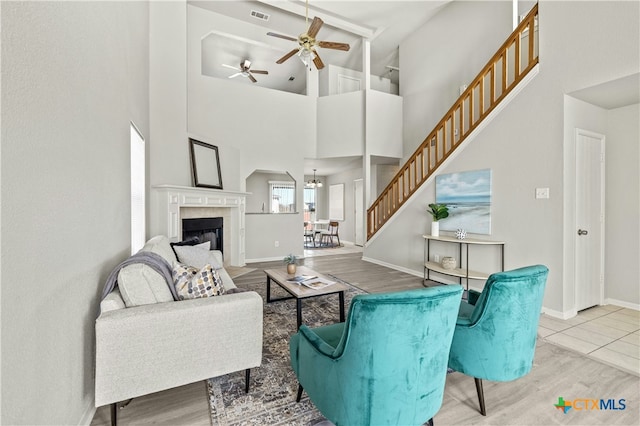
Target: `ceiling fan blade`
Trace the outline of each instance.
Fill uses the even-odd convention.
[[[231,75],[228,77],[229,79],[234,78],[243,74],[239,72],[240,73],[238,73]]]
[[[320,70],[324,68],[324,64],[317,52],[318,51],[313,50],[313,52],[315,56],[313,60],[313,62],[318,70]]]
[[[285,55],[277,61],[276,62],[277,64],[281,64],[297,53],[299,49],[297,48],[295,49],[294,49]]]
[[[250,72],[254,74],[268,74],[268,71],[264,70],[251,70]]]
[[[316,43],[318,47],[337,50],[345,51],[349,51],[351,46],[347,43],[343,43],[327,41],[320,41]]]
[[[314,17],[314,18],[307,32],[307,33],[311,38],[315,38],[315,37],[324,23],[321,18],[317,17]]]
[[[247,76],[253,83],[257,83],[257,81],[254,76],[253,76],[251,72],[248,72]]]
[[[268,32],[267,35],[292,41],[298,41],[298,39],[293,37],[276,33],[270,32]]]
[[[232,65],[222,64],[222,66],[228,68],[238,71],[239,71],[241,70],[237,67],[231,66]]]

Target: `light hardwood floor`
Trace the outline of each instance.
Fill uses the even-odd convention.
[[[442,407],[434,419],[437,425],[461,424],[503,425],[522,424],[617,424],[634,425],[640,423],[639,405],[640,401],[639,380],[637,376],[584,355],[575,350],[568,350],[544,339],[539,339],[533,368],[530,374],[516,381],[503,383],[485,382],[484,387],[488,416],[480,416],[473,379],[458,373],[448,374]],[[196,383],[134,399],[127,407],[120,411],[119,419],[120,425],[209,425],[210,421],[205,382]],[[368,292],[396,291],[423,287],[421,278],[363,261],[357,247],[343,250],[337,254],[306,257],[304,264],[320,272],[334,275]],[[554,407],[560,397],[569,400],[581,398],[594,399],[624,398],[628,407],[621,411],[569,411],[566,415]],[[265,262],[247,265],[258,269],[235,280],[240,287],[243,281],[264,278],[263,269],[282,266],[280,262]],[[109,407],[99,407],[91,425],[109,425]],[[551,335],[576,326],[572,325],[555,331]],[[608,315],[619,311],[609,309]]]

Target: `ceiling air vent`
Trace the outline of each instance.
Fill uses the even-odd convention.
[[[264,21],[268,21],[270,17],[268,14],[254,10],[252,10],[250,14],[253,17]]]

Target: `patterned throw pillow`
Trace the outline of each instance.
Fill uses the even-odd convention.
[[[173,278],[175,287],[180,300],[184,300],[215,296],[225,294],[225,289],[222,280],[216,270],[209,264],[205,265],[201,270],[197,268],[178,263],[173,269]]]

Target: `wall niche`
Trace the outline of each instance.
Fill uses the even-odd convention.
[[[286,171],[256,170],[246,178],[246,192],[250,193],[246,199],[246,213],[251,214],[286,214],[297,213],[296,200],[296,180]]]

